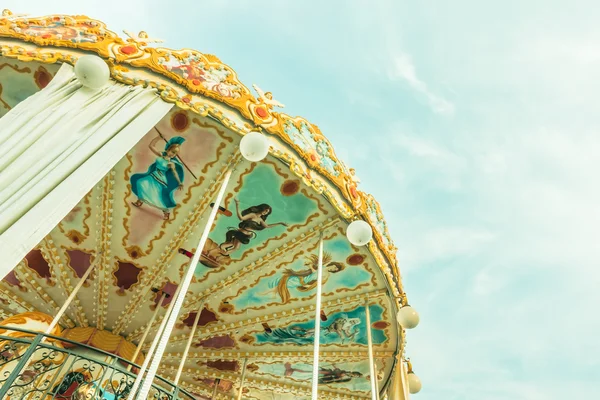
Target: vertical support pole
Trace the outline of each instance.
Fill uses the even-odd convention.
[[[376,400],[378,400],[380,399],[380,395],[379,390],[377,376],[378,378],[378,370],[377,365],[375,359],[373,362],[373,370],[375,378],[376,398]]]
[[[244,360],[243,364],[239,390],[237,395],[236,400],[241,400],[242,398],[243,389],[245,378],[247,362],[247,358],[244,358]]]
[[[313,353],[314,357],[313,362],[312,391],[312,400],[318,400],[319,357],[320,337],[321,300],[322,288],[323,250],[323,235],[321,231],[319,239],[318,262],[316,293],[315,321],[314,346]]]
[[[89,276],[94,268],[99,264],[100,256],[100,252],[92,265],[90,265],[80,280],[67,299],[45,332],[45,335],[49,335],[54,329],[68,308],[71,303],[74,299],[86,280]]]
[[[146,369],[151,360],[165,327],[168,319],[173,309],[174,305],[174,301],[172,300],[164,316],[160,326],[156,333],[152,343],[146,355],[144,362],[140,368],[140,370],[132,387],[126,400],[132,400],[136,397],[136,393],[141,383]],[[178,296],[181,290],[181,283],[177,289],[174,295],[175,299]]]
[[[369,303],[368,298],[365,303],[366,323],[367,336],[368,344],[368,351],[370,372],[371,390],[371,396],[372,400],[378,400],[378,396],[377,379],[375,368],[373,352],[371,321]]]
[[[174,386],[177,386],[179,381],[191,346],[200,317],[202,311],[204,307],[204,301],[201,301],[190,333],[179,367],[173,382]]]
[[[211,398],[213,400],[215,400],[217,395],[218,386],[220,383],[220,379],[218,378],[216,378],[214,382],[214,387]]]
[[[137,398],[140,399],[146,399],[148,395],[153,381],[158,369],[172,331],[177,321],[178,315],[183,303],[193,277],[202,252],[204,248],[221,203],[223,199],[229,180],[232,174],[232,168],[230,167],[225,174],[220,190],[215,201],[215,205],[212,209],[207,221],[202,235],[198,244],[197,249],[187,269],[183,279],[180,285],[181,289],[180,293],[173,300],[175,305],[170,315],[152,361],[150,368]]]
[[[137,358],[153,324],[162,305],[168,294],[164,291],[161,297],[147,326],[142,337],[139,342],[133,355],[131,359],[134,364]],[[130,371],[132,367],[130,364],[126,370]]]

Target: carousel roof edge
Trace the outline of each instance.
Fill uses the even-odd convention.
[[[0,37],[32,43],[39,48],[65,48],[95,53],[109,62],[113,79],[129,84],[144,84],[152,86],[153,82],[132,80],[124,74],[131,68],[148,70],[163,77],[185,89],[184,93],[164,84],[155,84],[163,99],[204,116],[211,114],[225,124],[234,125],[220,111],[210,107],[210,103],[218,103],[225,105],[239,113],[246,123],[240,134],[257,128],[280,139],[296,151],[310,169],[322,175],[335,186],[352,207],[354,212],[349,219],[363,218],[372,226],[377,244],[391,265],[390,271],[400,291],[397,295],[404,295],[396,255],[397,250],[391,238],[379,204],[373,196],[357,189],[358,182],[353,169],[347,167],[336,155],[331,144],[317,126],[301,117],[294,117],[273,110],[284,105],[274,100],[271,92],[264,92],[254,84],[257,97],[239,80],[235,71],[215,56],[188,49],[177,50],[147,46],[160,40],[149,38],[145,31],[136,35],[126,32],[128,38],[124,39],[108,29],[103,22],[81,15],[53,15],[34,17],[13,14],[5,9],[0,17]],[[0,55],[26,61],[37,61],[47,63],[65,62],[74,63],[78,58],[69,53],[34,51],[4,42],[0,47]],[[193,101],[199,97],[207,99],[209,103]]]

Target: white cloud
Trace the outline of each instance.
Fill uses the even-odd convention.
[[[464,175],[468,167],[467,159],[442,145],[415,133],[403,123],[394,123],[380,139],[375,142],[373,152],[382,159],[387,171],[396,182],[406,185],[409,191],[414,184],[420,187],[431,186],[442,187],[450,191],[458,191],[462,189]],[[420,174],[408,173],[409,170],[419,170]]]
[[[391,61],[388,71],[388,76],[392,81],[403,80],[414,90],[425,98],[434,112],[444,115],[453,115],[455,111],[455,106],[449,101],[437,95],[431,91],[426,83],[417,76],[416,69],[411,56],[403,52],[395,52],[390,55]]]

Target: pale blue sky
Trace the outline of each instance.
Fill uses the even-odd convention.
[[[1,6],[28,13],[82,13],[105,21],[113,31],[146,29],[151,36],[166,39],[166,47],[188,47],[216,55],[233,67],[247,85],[254,83],[273,93],[291,115],[302,115],[318,125],[362,180],[362,189],[374,194],[381,202],[399,252],[405,285],[412,304],[421,312],[422,324],[408,336],[408,352],[424,385],[416,400],[493,400],[600,399],[599,293],[600,281],[600,189],[596,175],[600,169],[600,27],[600,4],[592,0],[552,1],[525,0],[317,1],[209,1],[106,0],[99,2],[60,0],[4,0]]]

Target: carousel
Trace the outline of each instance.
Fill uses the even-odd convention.
[[[284,106],[270,92],[241,84],[234,71],[215,56],[188,49],[175,50],[159,47],[146,33],[117,35],[100,22],[84,16],[58,15],[31,17],[4,10],[0,19],[0,274],[0,399],[282,399],[406,399],[422,387],[405,352],[406,330],[416,327],[419,315],[409,305],[402,284],[394,245],[376,199],[360,190],[355,172],[337,157],[331,144],[312,122],[280,112]]]

